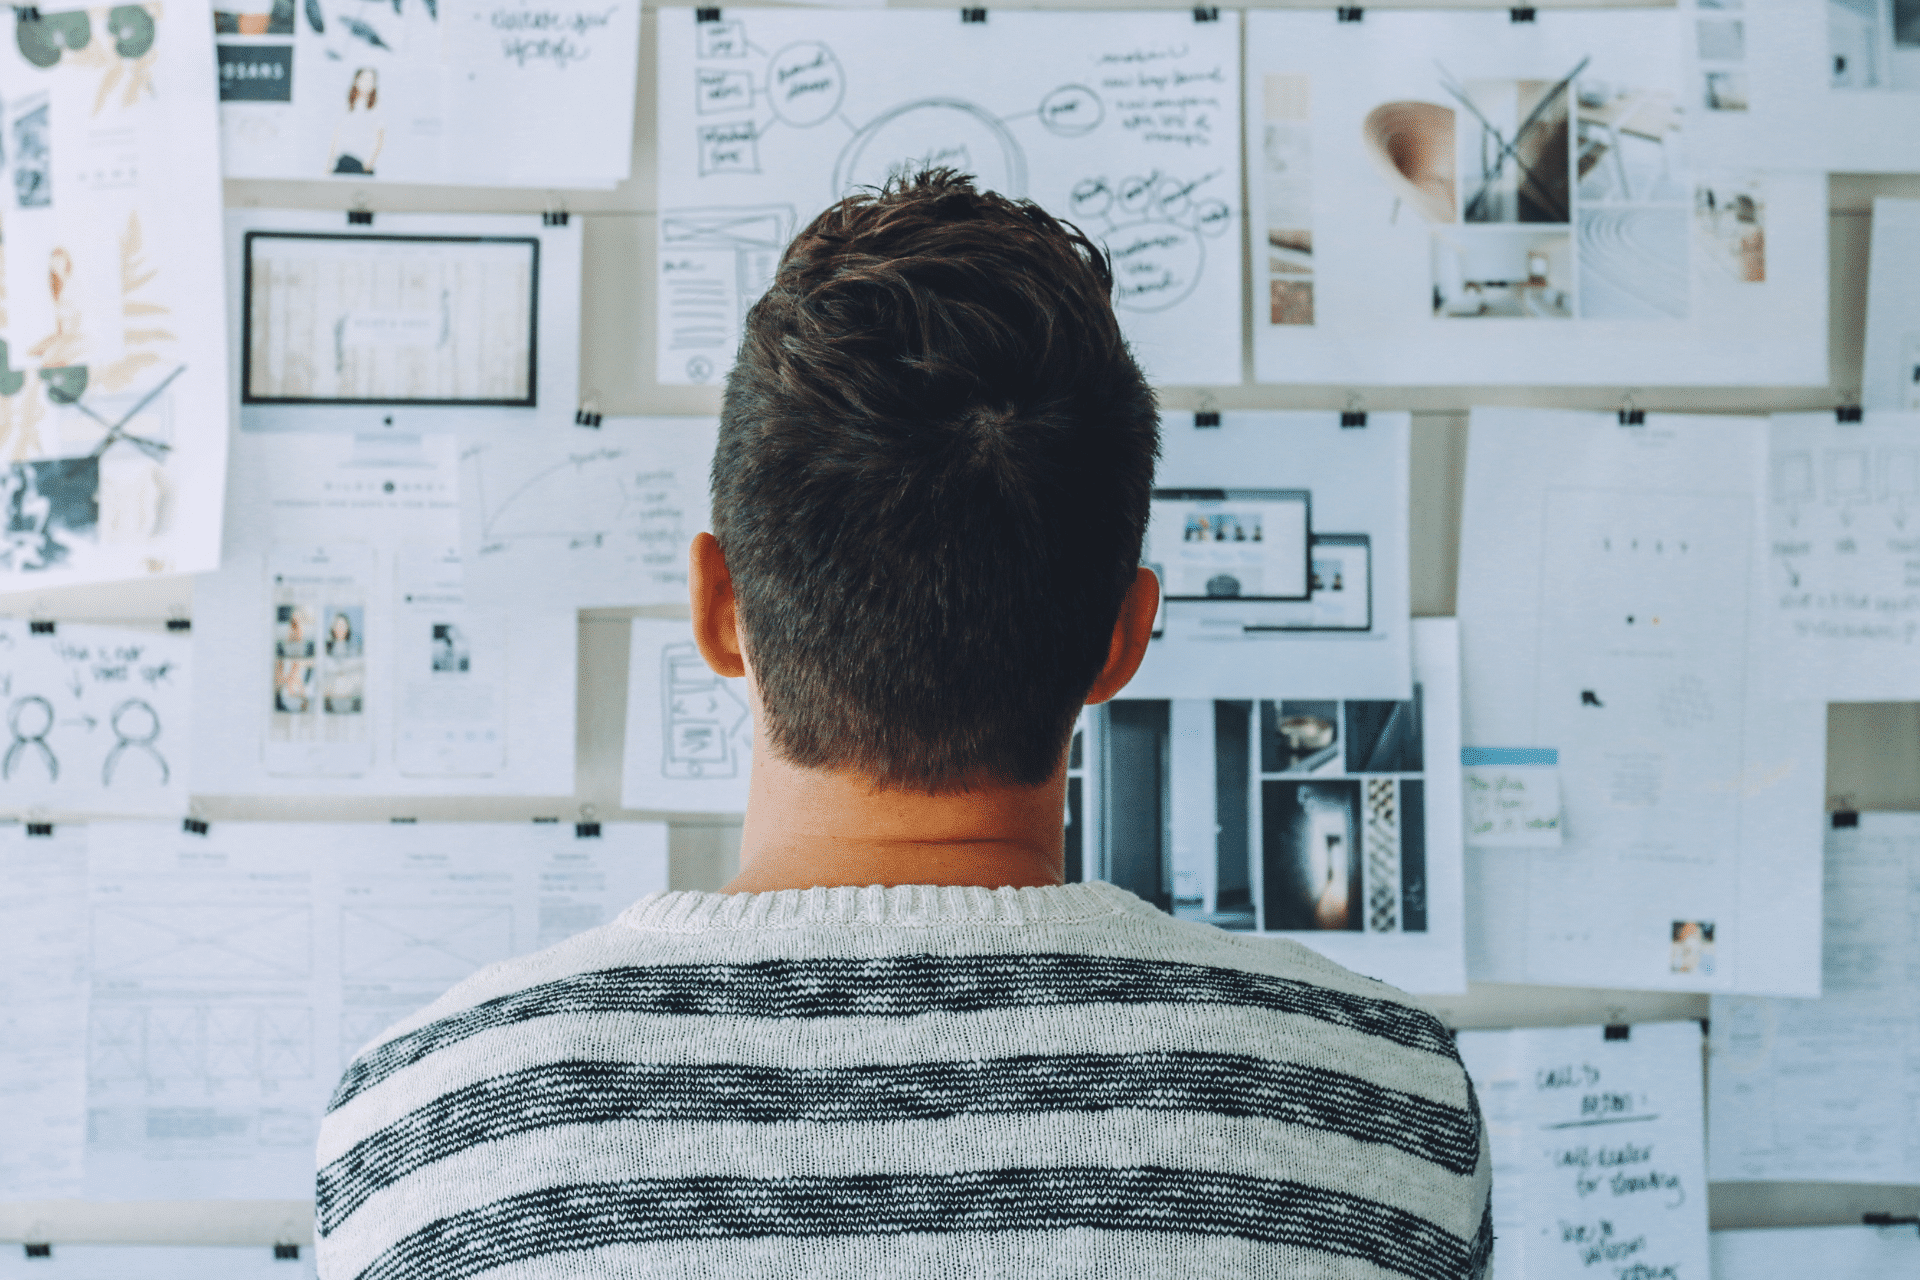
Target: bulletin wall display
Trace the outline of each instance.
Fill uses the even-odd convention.
[[[1278,689],[1340,690],[1347,696],[1401,700],[1410,696],[1407,509],[1410,414],[1372,412],[1346,424],[1338,412],[1230,412],[1216,415],[1167,414],[1142,558],[1161,582],[1162,599],[1147,654],[1126,695],[1144,698],[1238,698],[1270,696]]]
[[[1879,173],[1920,171],[1920,11],[1911,0],[1696,0],[1683,13],[1692,27],[1687,40],[1693,56],[1688,106],[1698,113],[1703,136],[1732,162],[1774,169]]]
[[[1088,713],[1069,762],[1069,859],[1091,879],[1111,880],[1179,917],[1233,930],[1285,936],[1380,980],[1420,993],[1463,992],[1458,634],[1452,618],[1414,621],[1414,681],[1408,698],[1396,701],[1347,696],[1334,684],[1274,685],[1257,699],[1118,699]]]
[[[532,215],[381,215],[367,224],[352,224],[340,213],[243,210],[227,214],[229,329],[243,430],[441,431],[522,430],[571,423],[578,407],[580,226],[550,226]]]
[[[216,676],[196,684],[195,791],[218,795],[567,795],[574,789],[577,629],[574,609],[472,594],[466,585],[460,550],[456,442],[453,436],[354,436],[336,433],[245,433],[235,441],[228,548],[222,572],[202,578],[196,588],[195,664]]]
[[[1338,21],[1331,11],[1254,11],[1247,16],[1246,94],[1255,376],[1262,382],[1412,384],[1823,385],[1827,378],[1826,188],[1823,175],[1729,167],[1716,149],[1701,144],[1685,94],[1681,18],[1670,10],[1548,10],[1517,24],[1504,12],[1365,11],[1362,21]]]
[[[222,140],[228,177],[608,189],[629,177],[640,11],[638,0],[556,4],[543,0],[401,0],[373,5],[356,0],[214,0]]]
[[[1868,283],[1867,320],[1860,385],[1860,403],[1868,409],[1920,412],[1920,291],[1914,284],[1920,277],[1920,200],[1881,198],[1874,200]]]
[[[311,1246],[275,1247],[270,1246],[98,1245],[61,1243],[44,1257],[27,1257],[21,1247],[0,1248],[0,1280],[123,1280],[134,1276],[142,1280],[313,1280],[316,1268]]]
[[[666,384],[716,384],[731,366],[748,307],[765,291],[786,242],[832,202],[904,170],[949,165],[1008,197],[1029,198],[1078,226],[1112,255],[1115,306],[1133,349],[1150,379],[1161,384],[1240,382],[1239,14],[1229,10],[1163,12],[901,11],[858,13],[795,10],[661,9],[658,52],[658,380]]]
[[[1479,981],[1800,996],[1819,994],[1820,827],[1825,759],[1825,703],[1785,701],[1767,685],[1755,603],[1765,589],[1766,420],[1649,414],[1629,425],[1613,414],[1514,409],[1473,410],[1461,532],[1459,602],[1463,660],[1463,737],[1467,747],[1556,749],[1565,826],[1558,848],[1470,848],[1467,863],[1469,976]]]
[[[57,4],[9,11],[0,22],[0,81],[6,100],[0,127],[0,157],[4,157],[4,318],[0,325],[0,590],[12,591],[207,570],[218,564],[228,409],[216,233],[221,197],[209,16],[204,0],[88,8]]]

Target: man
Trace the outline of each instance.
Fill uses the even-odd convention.
[[[839,203],[799,235],[752,315],[726,393],[713,476],[713,529],[691,548],[693,632],[719,675],[747,677],[757,741],[739,877],[721,893],[660,893],[554,950],[484,970],[361,1055],[343,1078],[320,1139],[319,1252],[323,1280],[656,1276],[1389,1277],[1477,1280],[1489,1270],[1489,1166],[1480,1116],[1447,1030],[1401,995],[1291,944],[1177,922],[1109,884],[1061,884],[1065,757],[1078,710],[1123,688],[1149,641],[1158,586],[1139,560],[1158,439],[1154,401],[1118,330],[1102,251],[1033,205],[976,192],[966,178],[936,170]]]

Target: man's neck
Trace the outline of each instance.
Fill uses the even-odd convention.
[[[735,893],[814,887],[921,884],[1032,887],[1062,883],[1065,785],[1064,767],[1038,788],[988,782],[963,792],[930,795],[922,791],[877,788],[865,776],[797,768],[761,744],[757,743],[742,839],[740,873],[722,892]]]

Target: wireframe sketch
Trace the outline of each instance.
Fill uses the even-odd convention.
[[[471,906],[396,905],[346,907],[341,914],[342,979],[348,982],[453,982],[483,966],[513,954],[513,910],[507,905]]]
[[[208,902],[96,905],[93,914],[93,964],[96,977],[126,976],[150,983],[175,979],[304,980],[311,968],[312,918],[307,905],[277,906]]]
[[[88,1052],[88,1076],[95,1083],[145,1083],[150,1085],[213,1084],[224,1082],[281,1082],[303,1080],[313,1075],[312,1012],[307,1005],[272,1003],[230,1005],[163,1002],[137,1005],[96,1002],[91,1010]]]
[[[750,735],[750,711],[730,684],[709,669],[692,643],[671,644],[662,650],[661,680],[664,705],[662,771],[667,778],[738,778]]]
[[[771,282],[781,253],[796,229],[796,211],[788,204],[750,207],[670,210],[662,213],[660,227],[661,260],[659,277],[664,320],[660,340],[665,357],[682,362],[688,382],[709,382],[729,364],[746,312]]]
[[[245,235],[244,325],[242,338],[243,400],[248,403],[394,403],[529,406],[534,403],[538,239],[276,233],[255,231]]]
[[[163,731],[159,714],[145,698],[130,698],[118,705],[110,715],[109,726],[115,739],[102,764],[102,786],[114,787],[124,756],[131,756],[148,776],[150,785],[166,785],[171,779],[170,766],[156,744]]]

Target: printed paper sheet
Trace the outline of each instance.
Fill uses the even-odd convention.
[[[689,541],[709,524],[709,476],[718,422],[709,418],[606,418],[598,428],[579,427],[558,432],[473,435],[461,445],[462,553],[478,597],[571,608],[638,606],[686,603]]]
[[[1823,989],[1817,1001],[1715,996],[1712,1009],[1710,1168],[1714,1179],[1920,1183],[1920,814],[1862,813],[1853,827],[1836,827],[1827,833],[1824,888]]]
[[[40,1200],[76,1196],[81,1191],[86,1123],[85,1077],[88,993],[87,960],[87,829],[63,824],[43,832],[16,825],[0,829],[0,1115],[0,1200]]]
[[[1116,308],[1146,375],[1159,384],[1240,382],[1238,13],[1220,9],[1217,21],[1197,22],[1190,13],[986,11],[985,22],[968,22],[953,10],[860,12],[667,9],[660,10],[658,69],[658,381],[717,384],[731,365],[747,309],[766,288],[785,243],[820,211],[860,186],[878,185],[900,166],[951,165],[1006,196],[1032,199],[1106,246],[1113,258]]]
[[[656,824],[607,824],[584,836],[572,824],[484,823],[418,824],[216,823],[203,835],[173,825],[105,823],[91,827],[90,935],[93,1002],[88,1049],[87,1194],[98,1199],[305,1199],[312,1194],[314,1140],[327,1099],[348,1061],[368,1042],[486,964],[542,949],[604,922],[666,881],[666,828]]]
[[[1913,284],[1920,276],[1920,201],[1881,197],[1874,200],[1869,265],[1867,317],[1860,390],[1861,404],[1870,410],[1920,411],[1920,291]]]
[[[1362,22],[1339,22],[1329,10],[1256,11],[1248,15],[1246,103],[1256,379],[1263,382],[1426,384],[1697,384],[1822,385],[1826,382],[1827,206],[1822,175],[1728,170],[1696,136],[1683,89],[1681,18],[1670,10],[1549,10],[1516,25],[1505,12],[1365,12]]]
[[[628,809],[671,812],[740,813],[746,808],[754,735],[744,678],[726,679],[713,674],[699,654],[688,621],[637,617],[632,623],[625,747],[622,775],[622,806]]]
[[[1403,700],[1410,696],[1408,518],[1410,414],[1369,412],[1363,426],[1343,427],[1340,413],[1228,412],[1213,426],[1197,426],[1194,415],[1166,415],[1144,559],[1162,580],[1163,601],[1148,654],[1125,693],[1139,698],[1239,698],[1267,696],[1280,689],[1337,690],[1347,697]]]
[[[1571,1280],[1575,1277],[1703,1277],[1708,1276],[1707,1181],[1704,1167],[1700,1027],[1692,1022],[1634,1024],[1621,1039],[1601,1026],[1460,1032],[1456,1042],[1485,1114],[1493,1156],[1494,1280]]]
[[[86,8],[56,2],[33,9],[23,6],[1,18],[0,79],[6,98],[0,140],[5,169],[4,317],[0,317],[0,498],[8,514],[0,538],[0,590],[11,591],[207,570],[218,564],[228,415],[217,233],[221,195],[208,12],[203,0]]]
[[[1864,701],[1920,698],[1920,413],[1868,412],[1860,422],[1841,422],[1831,413],[1774,415],[1771,425],[1767,590],[1759,602],[1759,621],[1768,647],[1764,678],[1779,697],[1820,701]]]
[[[1070,811],[1098,810],[1096,822],[1070,822],[1071,860],[1186,919],[1291,938],[1359,971],[1416,992],[1463,992],[1458,632],[1453,619],[1420,619],[1414,621],[1414,685],[1405,701],[1352,696],[1337,683],[1276,682],[1252,699],[1119,699],[1087,716],[1080,768],[1070,770]]]
[[[196,685],[195,790],[206,794],[569,795],[573,789],[578,625],[573,610],[478,597],[467,589],[459,550],[456,444],[452,436],[354,436],[326,433],[243,433],[235,438],[227,563],[197,585],[195,641],[197,669],[220,675]]]
[[[1819,991],[1818,852],[1825,756],[1825,705],[1777,700],[1763,678],[1755,602],[1764,591],[1763,510],[1767,441],[1765,420],[1647,415],[1643,425],[1622,426],[1615,414],[1474,409],[1462,519],[1458,604],[1464,661],[1463,740],[1472,747],[1557,749],[1565,822],[1558,850],[1474,848],[1467,855],[1469,976],[1482,981],[1811,996]]]
[[[223,141],[227,177],[421,182],[534,187],[611,187],[629,177],[640,11],[638,0],[397,0],[389,5],[333,0],[214,0]]]

